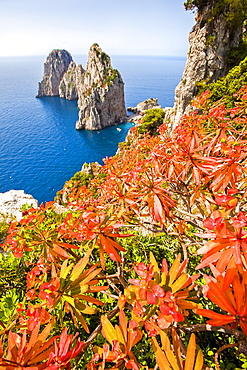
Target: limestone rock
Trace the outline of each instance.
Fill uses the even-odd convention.
[[[49,55],[44,65],[44,72],[42,80],[39,84],[39,87],[37,97],[54,96],[59,96],[59,87],[60,83],[64,76],[65,72],[67,72],[69,65],[73,61],[71,55],[65,50],[53,50]]]
[[[161,107],[158,103],[158,99],[156,98],[151,98],[137,104],[137,108],[136,106],[138,112],[145,112],[147,110],[157,108],[161,108]]]
[[[109,56],[103,52],[101,48],[96,44],[93,44],[90,49],[88,57],[88,61],[83,81],[78,90],[79,98],[78,102],[79,114],[79,119],[76,124],[76,129],[80,129],[99,130],[109,126],[113,125],[122,121],[126,115],[124,96],[124,84],[119,72],[111,66],[111,61]]]
[[[175,127],[181,117],[185,112],[191,101],[196,95],[198,90],[196,84],[199,81],[205,81],[212,82],[225,75],[227,71],[226,68],[226,63],[227,53],[231,48],[239,45],[242,30],[241,27],[237,28],[233,31],[230,31],[229,27],[223,15],[221,15],[210,22],[207,22],[204,18],[204,14],[208,13],[206,8],[202,13],[197,13],[197,22],[190,33],[189,40],[190,45],[188,53],[187,61],[181,81],[176,89],[175,96],[175,104],[174,106],[175,116],[173,124]]]
[[[156,98],[151,98],[139,103],[138,103],[136,107],[130,107],[126,110],[133,112],[134,113],[143,113],[147,110],[157,108],[161,108],[161,107],[158,102],[158,99]]]
[[[76,66],[75,62],[71,61],[69,65],[68,69],[65,73],[59,85],[59,96],[68,100],[77,100],[78,98],[78,87],[82,82],[85,71],[81,65]]]
[[[4,193],[0,193],[0,216],[1,214],[5,217],[9,218],[9,219],[13,218],[17,220],[18,222],[22,217],[22,211],[20,210],[22,206],[27,204],[31,207],[37,208],[38,206],[38,201],[32,197],[32,195],[27,194],[22,190],[11,190],[9,191]]]

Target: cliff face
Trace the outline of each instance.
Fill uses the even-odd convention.
[[[190,34],[189,39],[190,44],[186,66],[181,81],[175,90],[175,102],[173,110],[170,114],[173,125],[176,125],[183,114],[189,109],[189,105],[191,101],[196,95],[198,90],[197,89],[196,82],[203,80],[208,82],[212,82],[225,75],[227,71],[226,68],[226,64],[227,52],[233,47],[238,46],[241,36],[241,27],[235,29],[230,31],[229,27],[223,15],[221,15],[210,22],[206,21],[203,14],[208,12],[206,8],[204,13],[198,11],[196,19],[197,21]]]
[[[79,98],[78,102],[79,114],[79,119],[76,124],[76,129],[81,129],[98,130],[122,121],[126,114],[124,96],[124,84],[118,71],[112,68],[110,58],[107,54],[106,55],[96,43],[90,49],[88,57],[88,61],[83,82],[79,88]]]
[[[39,87],[37,97],[54,96],[59,96],[59,86],[62,79],[69,66],[72,61],[71,55],[65,50],[53,50],[49,55],[44,65],[44,72],[42,80],[39,84]]]
[[[98,130],[120,122],[125,118],[126,114],[124,95],[124,84],[119,72],[112,67],[110,57],[102,51],[99,45],[95,44],[90,48],[86,70],[86,72],[81,65],[76,66],[72,59],[71,55],[65,50],[55,50],[50,53],[44,65],[44,75],[42,80],[39,85],[39,89],[37,97],[50,96],[59,96],[71,100],[78,99],[79,118],[76,124],[76,129],[81,129]]]

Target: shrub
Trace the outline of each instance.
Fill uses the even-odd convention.
[[[138,132],[141,134],[148,133],[152,135],[156,135],[158,127],[163,124],[164,116],[165,118],[165,113],[163,109],[158,108],[154,108],[146,111],[144,116],[141,120],[139,125],[138,126]]]
[[[230,108],[234,107],[235,102],[238,100],[237,93],[242,86],[247,85],[247,56],[240,64],[231,69],[225,77],[217,80],[217,81],[210,84],[203,82],[197,84],[199,88],[199,94],[206,90],[209,90],[211,94],[210,101],[215,102],[221,98],[225,102],[227,107]]]

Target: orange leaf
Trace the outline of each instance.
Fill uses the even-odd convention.
[[[194,370],[201,370],[203,368],[204,364],[204,357],[202,351],[198,346],[197,349],[197,354],[195,363],[194,368]]]
[[[122,332],[125,342],[127,342],[127,322],[126,317],[124,311],[120,310],[119,314],[119,318],[120,328]]]
[[[193,370],[194,366],[195,356],[196,345],[195,334],[193,333],[192,332],[188,346],[186,355],[186,359],[185,363],[184,370]]]
[[[156,361],[160,369],[161,370],[172,370],[165,354],[161,349],[159,346],[158,342],[157,342],[156,338],[152,337],[151,340],[152,345],[154,352],[156,356]]]

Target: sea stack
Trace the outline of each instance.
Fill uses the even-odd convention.
[[[62,79],[70,64],[73,60],[71,55],[65,50],[53,50],[48,56],[46,61],[44,64],[44,72],[42,80],[39,84],[39,87],[37,97],[54,96],[59,96],[59,86]]]
[[[79,114],[79,119],[76,124],[76,129],[81,129],[98,130],[115,124],[121,122],[126,115],[124,96],[124,83],[118,70],[112,68],[110,57],[102,51],[98,44],[93,44],[90,49],[88,57],[88,62],[84,76],[84,80],[79,89],[79,98],[78,102]]]
[[[93,44],[90,48],[86,70],[80,65],[76,65],[71,56],[66,50],[53,50],[49,55],[44,65],[44,73],[42,81],[39,83],[38,98],[48,96],[58,96],[70,100],[74,100],[78,99],[79,118],[76,124],[76,129],[99,130],[112,125],[122,122],[126,116],[126,112],[124,96],[124,84],[119,71],[112,68],[110,57],[102,51],[98,44]]]

